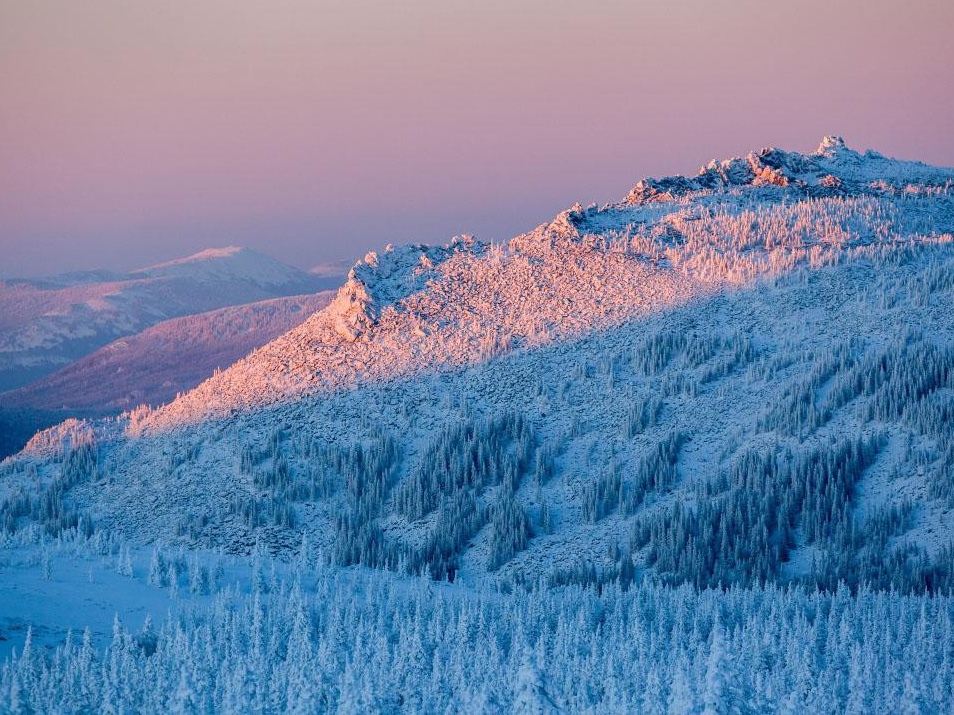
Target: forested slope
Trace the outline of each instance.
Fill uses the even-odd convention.
[[[110,648],[117,676],[84,675],[82,697],[116,701],[111,683],[136,683],[134,700],[170,705],[157,682],[178,682],[178,696],[203,707],[497,712],[523,708],[607,711],[950,711],[953,653],[949,596],[954,568],[954,172],[854,151],[831,137],[809,155],[770,149],[707,166],[696,176],[641,181],[620,203],[574,209],[502,246],[461,237],[442,247],[404,246],[363,259],[328,308],[167,405],[102,422],[69,422],[36,436],[25,451],[2,465],[3,539],[36,568],[65,554],[108,559],[130,584],[200,603],[194,615],[175,616],[162,633],[133,637],[118,627]],[[2,681],[40,693],[56,673],[22,660]],[[63,662],[93,662],[90,651],[63,652]]]

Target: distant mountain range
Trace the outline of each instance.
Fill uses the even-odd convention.
[[[158,406],[173,399],[180,392],[190,389],[219,369],[227,367],[253,350],[298,325],[313,313],[325,307],[334,295],[332,290],[308,295],[279,298],[166,320],[136,334],[118,339],[61,369],[24,387],[0,395],[0,406],[81,413],[119,412],[143,404]]]
[[[66,273],[41,280],[0,280],[0,458],[20,449],[34,432],[68,418],[111,415],[143,404],[161,405],[296,325],[327,304],[347,272],[344,268],[332,263],[319,272],[304,272],[246,248],[229,247],[202,251],[194,255],[131,272],[89,271]]]
[[[131,335],[170,318],[290,295],[300,295],[337,287],[339,277],[320,276],[291,267],[246,248],[230,247],[203,251],[194,255],[126,273],[95,271],[69,273],[38,280],[0,280],[0,391],[21,387],[78,359],[120,337]]]

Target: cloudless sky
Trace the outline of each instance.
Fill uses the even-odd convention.
[[[693,173],[705,162],[772,145],[808,151],[826,134],[843,134],[851,147],[954,166],[954,3],[949,0],[718,1],[394,0],[0,0],[0,275],[32,275],[93,267],[131,268],[224,244],[247,245],[303,268],[404,241],[436,242],[464,232],[501,240],[541,223],[575,202],[617,200],[642,176]]]

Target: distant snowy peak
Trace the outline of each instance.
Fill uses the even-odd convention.
[[[340,260],[330,261],[317,264],[310,268],[308,272],[313,275],[323,278],[335,278],[341,276],[346,276],[354,262],[346,259]]]
[[[205,280],[241,280],[250,281],[261,286],[276,286],[297,283],[304,284],[310,281],[311,277],[308,273],[284,264],[272,258],[245,247],[228,246],[220,248],[210,248],[189,256],[143,268],[132,272],[133,277],[166,278],[183,278]]]
[[[807,154],[769,147],[745,156],[710,162],[691,178],[678,175],[658,179],[650,178],[639,181],[626,197],[624,204],[639,205],[659,201],[667,201],[697,193],[736,189],[743,187],[774,187],[791,190],[802,195],[814,197],[908,190],[912,187],[941,185],[954,179],[954,170],[929,166],[921,162],[890,159],[871,149],[862,154],[848,147],[841,136],[825,136],[815,152]]]

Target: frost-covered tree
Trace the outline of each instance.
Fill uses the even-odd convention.
[[[517,680],[514,687],[515,692],[512,712],[516,715],[548,715],[559,712],[559,710],[547,691],[543,675],[534,661],[536,657],[529,651],[525,651],[521,659],[520,667],[517,672]]]
[[[148,576],[148,582],[151,586],[160,587],[168,585],[168,569],[159,544],[156,544],[153,549],[150,564]]]

